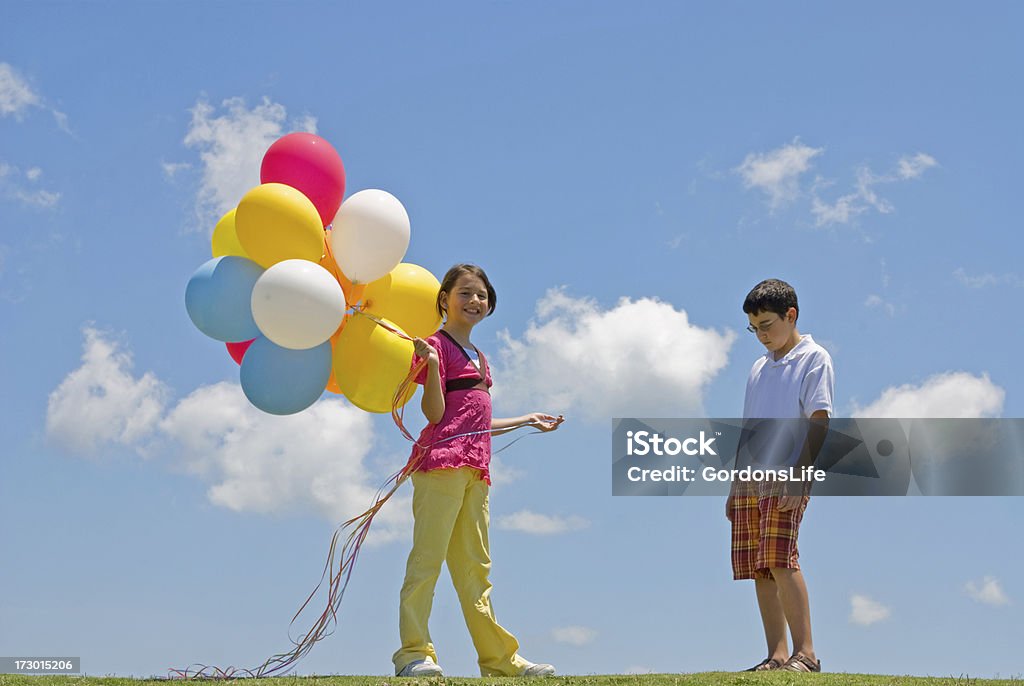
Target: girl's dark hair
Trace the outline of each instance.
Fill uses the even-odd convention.
[[[488,309],[487,316],[491,315],[496,307],[496,293],[483,269],[476,265],[463,263],[451,267],[445,275],[441,283],[436,302],[436,307],[440,316],[446,317],[446,313],[442,307],[442,293],[450,293],[461,276],[469,274],[480,278],[486,287],[488,299]]]
[[[799,309],[797,296],[794,288],[786,282],[776,279],[767,279],[756,285],[747,295],[743,304],[743,312],[747,314],[756,314],[760,312],[773,312],[784,318],[789,308],[795,308],[799,317]]]

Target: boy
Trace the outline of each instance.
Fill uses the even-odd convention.
[[[812,642],[807,588],[798,561],[797,534],[808,500],[809,484],[797,492],[766,488],[769,484],[735,484],[726,504],[726,514],[732,525],[732,559],[734,579],[753,579],[768,649],[768,658],[746,671],[786,670],[818,673],[821,667]],[[801,335],[797,329],[799,307],[795,290],[782,280],[768,279],[753,287],[742,305],[749,321],[748,330],[755,334],[768,351],[753,364],[747,383],[744,406],[744,420],[759,418],[790,419],[810,419],[813,425],[801,452],[803,462],[814,460],[833,408],[834,372],[830,355],[808,335]],[[786,633],[787,625],[792,635],[794,652],[788,652]]]

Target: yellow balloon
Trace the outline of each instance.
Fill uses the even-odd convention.
[[[333,368],[337,385],[348,400],[355,406],[368,412],[381,413],[390,412],[397,389],[410,371],[414,347],[412,343],[381,327],[367,317],[356,314],[348,321],[339,335],[333,353]],[[416,385],[412,384],[400,400],[399,406],[404,405],[415,393]]]
[[[217,257],[232,255],[251,259],[242,246],[238,239],[235,224],[236,209],[232,209],[224,215],[217,223],[213,233],[211,242],[212,256]]]
[[[318,262],[324,253],[324,232],[318,212],[312,202],[301,192],[287,185],[276,183],[266,183],[251,189],[240,201],[235,214],[235,226],[239,242],[251,259],[266,268],[286,259],[303,259]]]
[[[370,283],[363,294],[363,309],[376,317],[393,321],[411,337],[426,337],[436,332],[442,321],[435,304],[441,284],[427,269],[411,263],[401,263],[387,275]]]

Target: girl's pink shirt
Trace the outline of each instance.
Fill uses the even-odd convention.
[[[428,424],[419,435],[418,445],[425,447],[427,452],[419,466],[418,471],[455,468],[468,466],[479,470],[483,479],[490,485],[489,467],[491,454],[491,438],[490,434],[492,414],[491,399],[487,391],[480,389],[467,389],[445,393],[445,411],[438,424]],[[443,392],[446,381],[465,378],[479,378],[480,373],[466,357],[461,348],[438,331],[426,339],[438,352],[439,363],[438,368]],[[425,385],[428,368],[424,367],[414,381]],[[487,370],[485,381],[489,388],[492,382],[489,366],[483,358],[482,364]],[[421,358],[414,356],[413,365],[417,364]],[[420,449],[414,446],[413,455]],[[485,432],[461,436],[471,432]]]

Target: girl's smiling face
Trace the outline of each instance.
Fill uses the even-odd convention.
[[[473,274],[466,273],[460,276],[450,291],[442,293],[442,308],[446,311],[448,322],[464,324],[471,327],[481,321],[489,313],[488,292],[486,285],[482,279]]]

